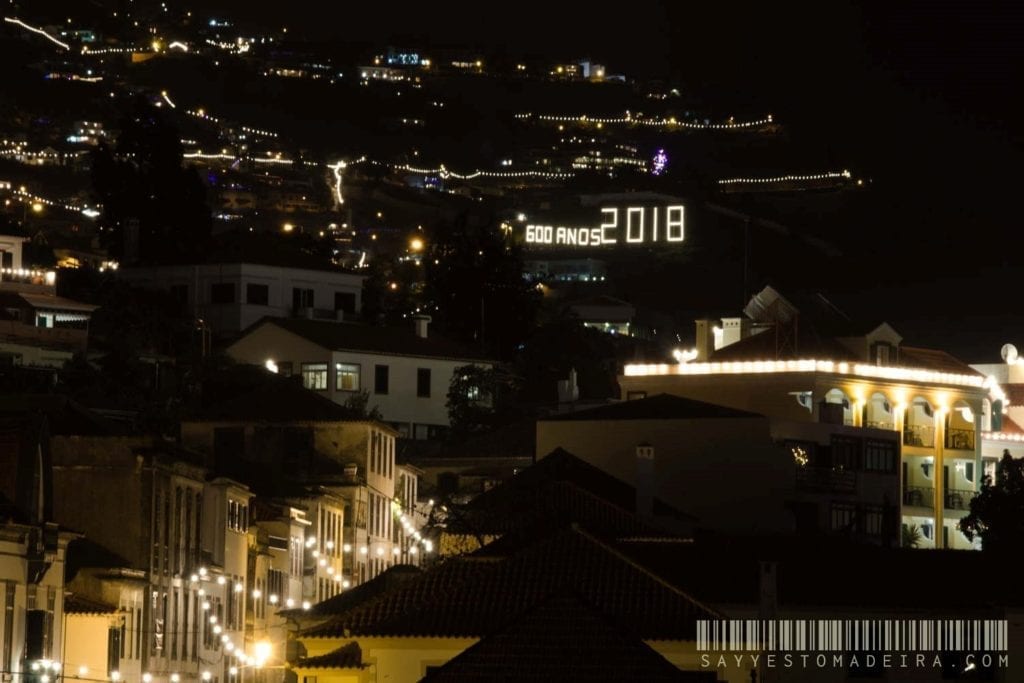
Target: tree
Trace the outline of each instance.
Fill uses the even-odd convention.
[[[455,221],[436,227],[424,258],[426,277],[424,297],[427,311],[436,317],[435,322],[451,337],[480,346],[501,359],[508,359],[529,333],[534,323],[540,298],[536,289],[524,280],[520,248],[493,216],[479,216],[463,213]]]
[[[922,537],[920,529],[917,525],[912,525],[902,524],[902,537],[901,546],[907,548],[914,548],[918,547]]]
[[[361,419],[382,421],[382,415],[378,406],[369,407],[370,394],[368,390],[364,389],[351,395],[344,403],[344,407],[352,411],[353,415]]]
[[[137,260],[155,262],[197,258],[202,254],[211,231],[211,214],[206,202],[206,191],[195,169],[183,166],[183,150],[178,132],[166,119],[161,111],[140,96],[136,98],[120,123],[120,132],[114,149],[103,143],[91,154],[93,193],[104,208],[99,220],[102,240],[112,256],[127,261]]]
[[[450,437],[457,438],[485,431],[509,422],[516,417],[514,413],[514,398],[519,388],[520,379],[503,368],[474,365],[457,367],[453,372],[447,395],[447,406],[451,428]]]
[[[995,480],[989,475],[984,477],[981,490],[970,503],[970,513],[960,521],[959,526],[968,539],[981,538],[983,551],[1004,554],[1013,553],[1024,544],[1024,459],[1014,459],[1008,450],[1004,450],[1002,458],[998,464]]]

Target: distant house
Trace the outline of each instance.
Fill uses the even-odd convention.
[[[77,352],[85,350],[88,336],[88,325],[96,306],[56,296],[56,275],[54,271],[28,268],[23,261],[22,250],[26,238],[0,234],[0,345],[0,364],[47,366],[59,368]]]
[[[270,367],[283,375],[300,375],[304,386],[340,404],[364,389],[369,392],[369,407],[378,407],[385,422],[393,426],[401,437],[424,439],[438,436],[448,427],[447,392],[455,369],[468,364],[491,365],[490,361],[457,343],[428,334],[429,317],[414,320],[415,325],[404,329],[301,319],[267,318],[246,330],[237,341],[227,347],[227,353],[236,361]]]
[[[169,292],[181,306],[206,324],[214,336],[230,338],[266,316],[277,316],[335,320],[358,314],[361,310],[363,276],[341,271],[246,262],[123,267],[118,270],[119,277],[139,286]]]

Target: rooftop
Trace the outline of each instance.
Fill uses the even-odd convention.
[[[556,594],[495,632],[490,634],[424,678],[424,683],[436,683],[495,680],[650,681],[673,681],[694,680],[636,637],[615,626],[577,595],[570,593],[562,595]],[[709,680],[715,680],[713,672]]]
[[[553,595],[575,593],[603,615],[643,639],[694,640],[697,618],[714,618],[716,614],[578,527],[572,526],[553,533],[507,558],[469,557],[451,559],[381,595],[369,599],[325,623],[304,629],[300,637],[390,636],[459,637],[480,637],[497,630]]]
[[[660,394],[646,398],[625,401],[580,411],[540,418],[539,422],[580,421],[639,420],[686,419],[735,419],[764,417],[758,414],[668,394]]]
[[[635,488],[564,450],[559,448],[501,484],[477,496],[464,507],[461,518],[448,527],[454,532],[492,534],[517,531],[529,536],[536,528],[561,523],[578,523],[597,535],[664,535],[666,522],[675,528],[681,523],[691,523],[695,519],[659,500],[654,501],[654,519],[645,519],[635,514],[636,500]]]
[[[379,354],[441,358],[457,360],[484,360],[482,354],[458,343],[432,334],[425,338],[416,335],[411,324],[403,327],[386,327],[340,322],[303,319],[268,318],[259,321],[242,333],[243,337],[255,332],[263,325],[274,325],[327,349],[339,351],[355,351]]]

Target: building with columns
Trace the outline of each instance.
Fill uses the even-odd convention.
[[[811,297],[799,307],[768,286],[752,298],[740,317],[697,321],[696,359],[690,362],[626,365],[619,380],[623,398],[638,398],[665,393],[706,401],[775,418],[895,432],[899,435],[902,525],[919,532],[918,547],[953,548],[975,547],[957,528],[980,484],[982,473],[982,442],[978,435],[992,430],[993,419],[999,421],[1004,396],[998,382],[942,351],[908,346],[889,324],[857,329],[821,297]],[[876,456],[863,448],[850,456],[863,462]],[[838,467],[833,453],[842,443],[833,443],[832,470]]]

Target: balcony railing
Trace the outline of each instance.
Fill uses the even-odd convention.
[[[970,430],[950,428],[946,431],[945,446],[948,449],[965,450],[975,450],[975,434],[974,430]]]
[[[903,443],[906,445],[932,448],[935,444],[935,430],[933,426],[927,425],[920,425],[908,424],[904,426]]]
[[[835,468],[802,466],[796,469],[796,486],[798,490],[809,491],[821,491],[847,493],[853,493],[856,488],[856,472]]]
[[[952,510],[970,510],[970,502],[976,494],[972,491],[952,489],[947,489],[945,493],[945,509]]]
[[[869,421],[864,422],[864,426],[868,428],[887,430],[892,430],[896,427],[893,422],[881,421]]]
[[[909,506],[932,508],[934,503],[934,489],[931,487],[921,487],[909,486],[904,488],[903,495],[903,504]]]

